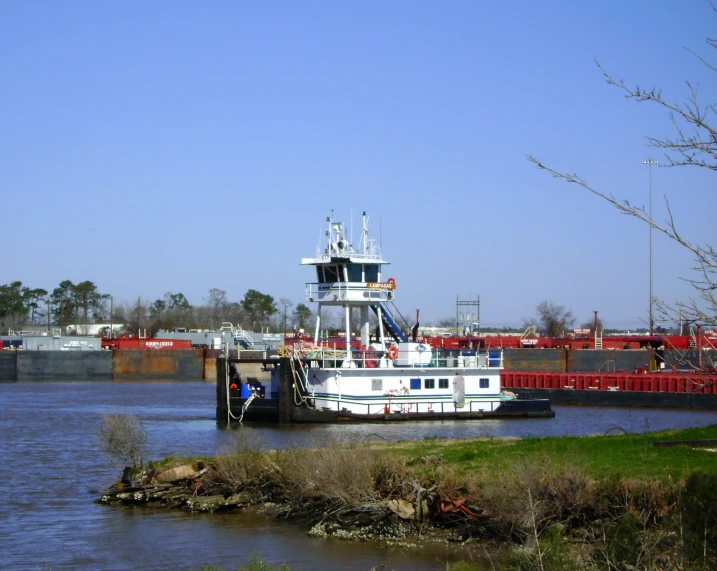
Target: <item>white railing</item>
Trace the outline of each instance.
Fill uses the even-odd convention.
[[[233,334],[235,344],[240,344],[241,341],[244,341],[252,349],[255,343],[253,338],[248,335],[241,329],[236,329]]]
[[[237,358],[265,359],[269,358],[268,351],[264,349],[244,349],[240,347],[237,347]]]
[[[389,301],[393,300],[393,291],[385,289],[364,287],[361,282],[334,282],[329,284],[325,283],[306,283],[306,299],[313,302],[342,301],[356,301],[376,303]]]
[[[503,351],[480,352],[468,350],[432,350],[428,364],[420,364],[419,359],[423,355],[416,355],[415,364],[403,364],[413,359],[402,359],[400,355],[395,359],[389,358],[389,350],[384,351],[372,348],[352,349],[349,361],[345,348],[327,347],[314,348],[309,351],[293,352],[291,347],[286,347],[287,355],[292,355],[308,363],[308,367],[331,368],[428,368],[490,369],[503,369]]]

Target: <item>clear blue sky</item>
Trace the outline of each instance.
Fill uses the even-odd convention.
[[[300,258],[313,255],[327,214],[359,224],[361,210],[368,211],[397,284],[397,304],[408,316],[419,307],[424,324],[455,315],[455,300],[480,297],[483,324],[519,326],[546,299],[571,309],[580,323],[591,319],[596,309],[608,327],[633,328],[647,321],[649,277],[648,227],[621,215],[597,197],[537,170],[525,157],[529,153],[558,170],[578,173],[599,189],[643,206],[649,202],[648,170],[641,161],[661,154],[646,147],[644,137],[673,135],[668,116],[656,106],[631,102],[605,83],[593,60],[632,85],[659,86],[667,98],[682,102],[687,96],[686,79],[700,84],[704,102],[715,102],[716,77],[683,48],[714,57],[703,40],[714,33],[717,17],[706,0],[493,2],[469,1],[106,2],[6,1],[0,3],[0,206],[3,218],[0,284],[17,281],[51,290],[62,280],[91,281],[118,301],[155,300],[168,291],[184,293],[192,304],[201,304],[210,288],[221,288],[235,301],[249,289],[303,303],[305,282],[313,280],[311,269],[300,266]],[[698,169],[654,169],[653,210],[655,219],[664,221],[666,196],[687,239],[717,245],[715,175]],[[668,302],[687,299],[693,290],[679,278],[688,275],[692,260],[687,252],[654,234],[654,291]]]

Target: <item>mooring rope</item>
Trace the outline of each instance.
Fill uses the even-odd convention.
[[[300,383],[306,387],[308,386],[308,383],[303,383],[301,379],[297,375],[296,367],[295,363],[295,359],[292,357],[290,360],[291,364],[292,376],[294,387],[293,395],[294,399],[294,404],[299,407],[301,403],[309,405],[306,398],[302,396],[300,392],[297,387],[297,384]],[[306,379],[306,375],[304,369],[300,366],[304,379]],[[297,393],[299,398],[297,400]],[[308,388],[306,388],[306,389],[308,393]]]
[[[238,420],[240,424],[241,423],[243,419],[243,417],[250,404],[256,397],[256,393],[252,393],[248,399],[247,399],[242,407],[242,411],[240,416]]]
[[[232,419],[241,421],[239,417],[234,416],[231,411],[230,396],[230,388],[229,361],[225,357],[225,391],[226,395],[227,415],[227,424],[230,424]]]

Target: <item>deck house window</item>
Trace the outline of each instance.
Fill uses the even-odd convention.
[[[441,389],[445,389],[449,388],[449,379],[445,378],[441,378],[443,379],[439,379],[439,388]]]
[[[336,266],[330,265],[332,266],[326,265],[328,266],[324,266],[324,283],[332,283],[340,281],[339,274]]]
[[[348,276],[348,282],[363,282],[362,275],[362,268],[361,264],[347,264]]]
[[[379,279],[379,268],[378,264],[364,264],[365,282],[377,282]]]
[[[424,382],[424,388],[427,389],[434,389],[435,387],[435,379],[425,379]]]
[[[489,388],[489,379],[487,378],[480,378],[479,380],[479,384],[480,388]]]

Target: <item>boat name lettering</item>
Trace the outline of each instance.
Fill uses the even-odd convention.
[[[395,289],[395,282],[367,282],[367,289],[387,289],[391,291]]]
[[[173,346],[173,341],[147,341],[145,346],[152,347],[162,347]]]

